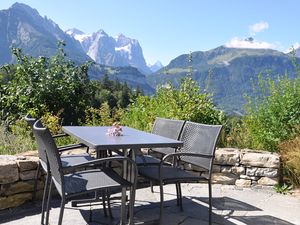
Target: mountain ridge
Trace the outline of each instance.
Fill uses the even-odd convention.
[[[142,49],[138,41],[138,40],[127,37],[121,33],[115,37],[109,36],[105,31],[101,29],[91,34],[87,34],[75,28],[64,31],[69,35],[79,41],[83,49],[89,57],[90,56],[96,63],[112,66],[118,67],[123,66],[130,66],[134,67],[138,69],[145,74],[149,74],[152,72],[148,67],[144,58]]]
[[[197,81],[202,91],[212,93],[214,101],[219,107],[229,113],[236,112],[240,114],[244,113],[243,106],[246,102],[245,94],[253,98],[253,82],[257,83],[259,73],[264,77],[268,77],[276,79],[278,75],[282,77],[287,72],[291,78],[295,77],[296,73],[290,54],[285,54],[279,51],[268,49],[249,49],[229,48],[222,46],[206,51],[197,51],[190,54],[184,54],[179,56],[174,59],[166,66],[151,75],[147,76],[148,83],[154,88],[159,84],[163,84],[169,81],[178,87],[181,79],[189,74]],[[300,63],[300,59],[297,57],[298,63]]]

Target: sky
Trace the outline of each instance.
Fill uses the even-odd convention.
[[[166,65],[173,59],[180,55],[195,51],[206,51],[224,45],[231,47],[270,48],[285,52],[293,46],[297,48],[300,42],[300,31],[299,27],[300,15],[300,0],[294,0],[200,0],[18,0],[19,3],[24,3],[38,10],[41,16],[46,16],[58,24],[61,29],[77,28],[85,33],[90,34],[102,29],[110,36],[115,36],[121,33],[128,37],[137,39],[141,45],[146,62],[152,64],[158,60]],[[0,0],[0,10],[9,8],[16,0]],[[244,41],[250,37],[252,37],[251,41]]]

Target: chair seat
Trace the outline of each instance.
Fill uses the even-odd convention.
[[[73,165],[82,163],[87,162],[91,160],[94,160],[93,156],[92,158],[88,153],[84,153],[82,154],[67,155],[63,155],[61,156],[62,166],[65,167],[73,166]]]
[[[162,178],[164,183],[172,183],[177,182],[181,183],[190,182],[196,182],[202,180],[208,180],[204,177],[198,174],[194,174],[185,170],[184,170],[170,166],[163,166],[162,168],[161,166],[162,172]],[[146,166],[144,167],[140,167],[138,168],[139,174],[149,179],[154,181],[159,182],[159,167],[157,166]]]
[[[152,156],[148,155],[140,155],[136,156],[136,157],[135,161],[137,165],[148,164],[159,164],[161,160],[158,159]]]
[[[95,158],[91,157],[88,153],[82,153],[84,154],[69,155],[65,155],[61,156],[61,160],[63,168],[64,167],[70,167],[74,165],[87,162],[94,159]],[[48,171],[46,162],[42,160],[40,160],[41,165],[44,171],[46,172]]]
[[[119,187],[131,187],[132,184],[118,175],[117,173],[110,169],[100,170],[102,169],[95,169],[89,170],[81,171],[70,174],[64,175],[65,188],[65,192],[66,196],[76,195],[76,193],[82,194],[84,192],[92,192],[96,190],[103,189],[107,189]]]

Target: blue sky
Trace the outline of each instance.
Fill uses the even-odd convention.
[[[153,63],[159,59],[165,66],[171,60],[180,55],[192,51],[205,51],[223,45],[234,47],[273,48],[284,52],[292,46],[298,47],[300,42],[300,31],[299,27],[300,15],[300,0],[254,0],[250,1],[236,0],[18,0],[36,9],[42,16],[46,16],[54,21],[64,30],[75,27],[86,33],[91,33],[102,29],[111,36],[115,36],[121,33],[129,37],[137,39],[142,47],[146,62]],[[13,0],[0,0],[0,9],[8,9],[15,1]],[[255,39],[251,42],[245,42],[244,39],[250,37]]]

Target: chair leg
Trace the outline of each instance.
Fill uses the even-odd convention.
[[[65,205],[65,201],[64,197],[62,197],[60,211],[58,223],[58,225],[62,225],[63,214],[64,212]]]
[[[153,182],[151,180],[150,183],[151,192],[154,193],[153,184]]]
[[[41,220],[41,224],[44,224],[45,213],[46,209],[46,204],[49,196],[48,196],[50,181],[51,178],[50,173],[47,173],[45,182],[43,196],[42,203]]]
[[[103,208],[104,216],[107,217],[106,202],[105,204],[106,198],[106,194],[104,191],[102,194],[102,202]]]
[[[129,210],[129,225],[134,225],[134,212],[135,196],[135,187],[131,187],[130,201]]]
[[[176,184],[178,185],[179,202],[180,210],[183,211],[182,196],[181,184],[180,183]]]
[[[32,196],[32,202],[35,202],[36,198],[37,187],[38,179],[41,168],[41,164],[42,163],[38,162],[37,169],[36,171],[34,184]]]
[[[107,200],[108,210],[109,216],[112,220],[113,219],[113,215],[111,209],[110,197],[110,193],[108,191],[106,195],[107,196]]]
[[[209,225],[213,224],[212,223],[212,191],[211,182],[209,179],[208,183],[209,193]]]
[[[163,185],[161,181],[160,184],[160,215],[159,224],[162,225],[163,225],[163,214],[164,200]]]
[[[52,196],[52,192],[53,182],[51,178],[51,176],[49,176],[50,181],[49,190],[47,202],[47,206],[46,211],[47,212],[46,215],[46,221],[45,225],[49,225],[49,221],[50,207],[51,200]]]
[[[176,196],[177,200],[176,198],[177,202],[177,206],[180,206],[179,194],[178,185],[179,184],[175,183],[176,191]]]
[[[123,225],[125,224],[126,214],[126,188],[124,187],[122,187],[121,202],[121,223],[119,224]]]

